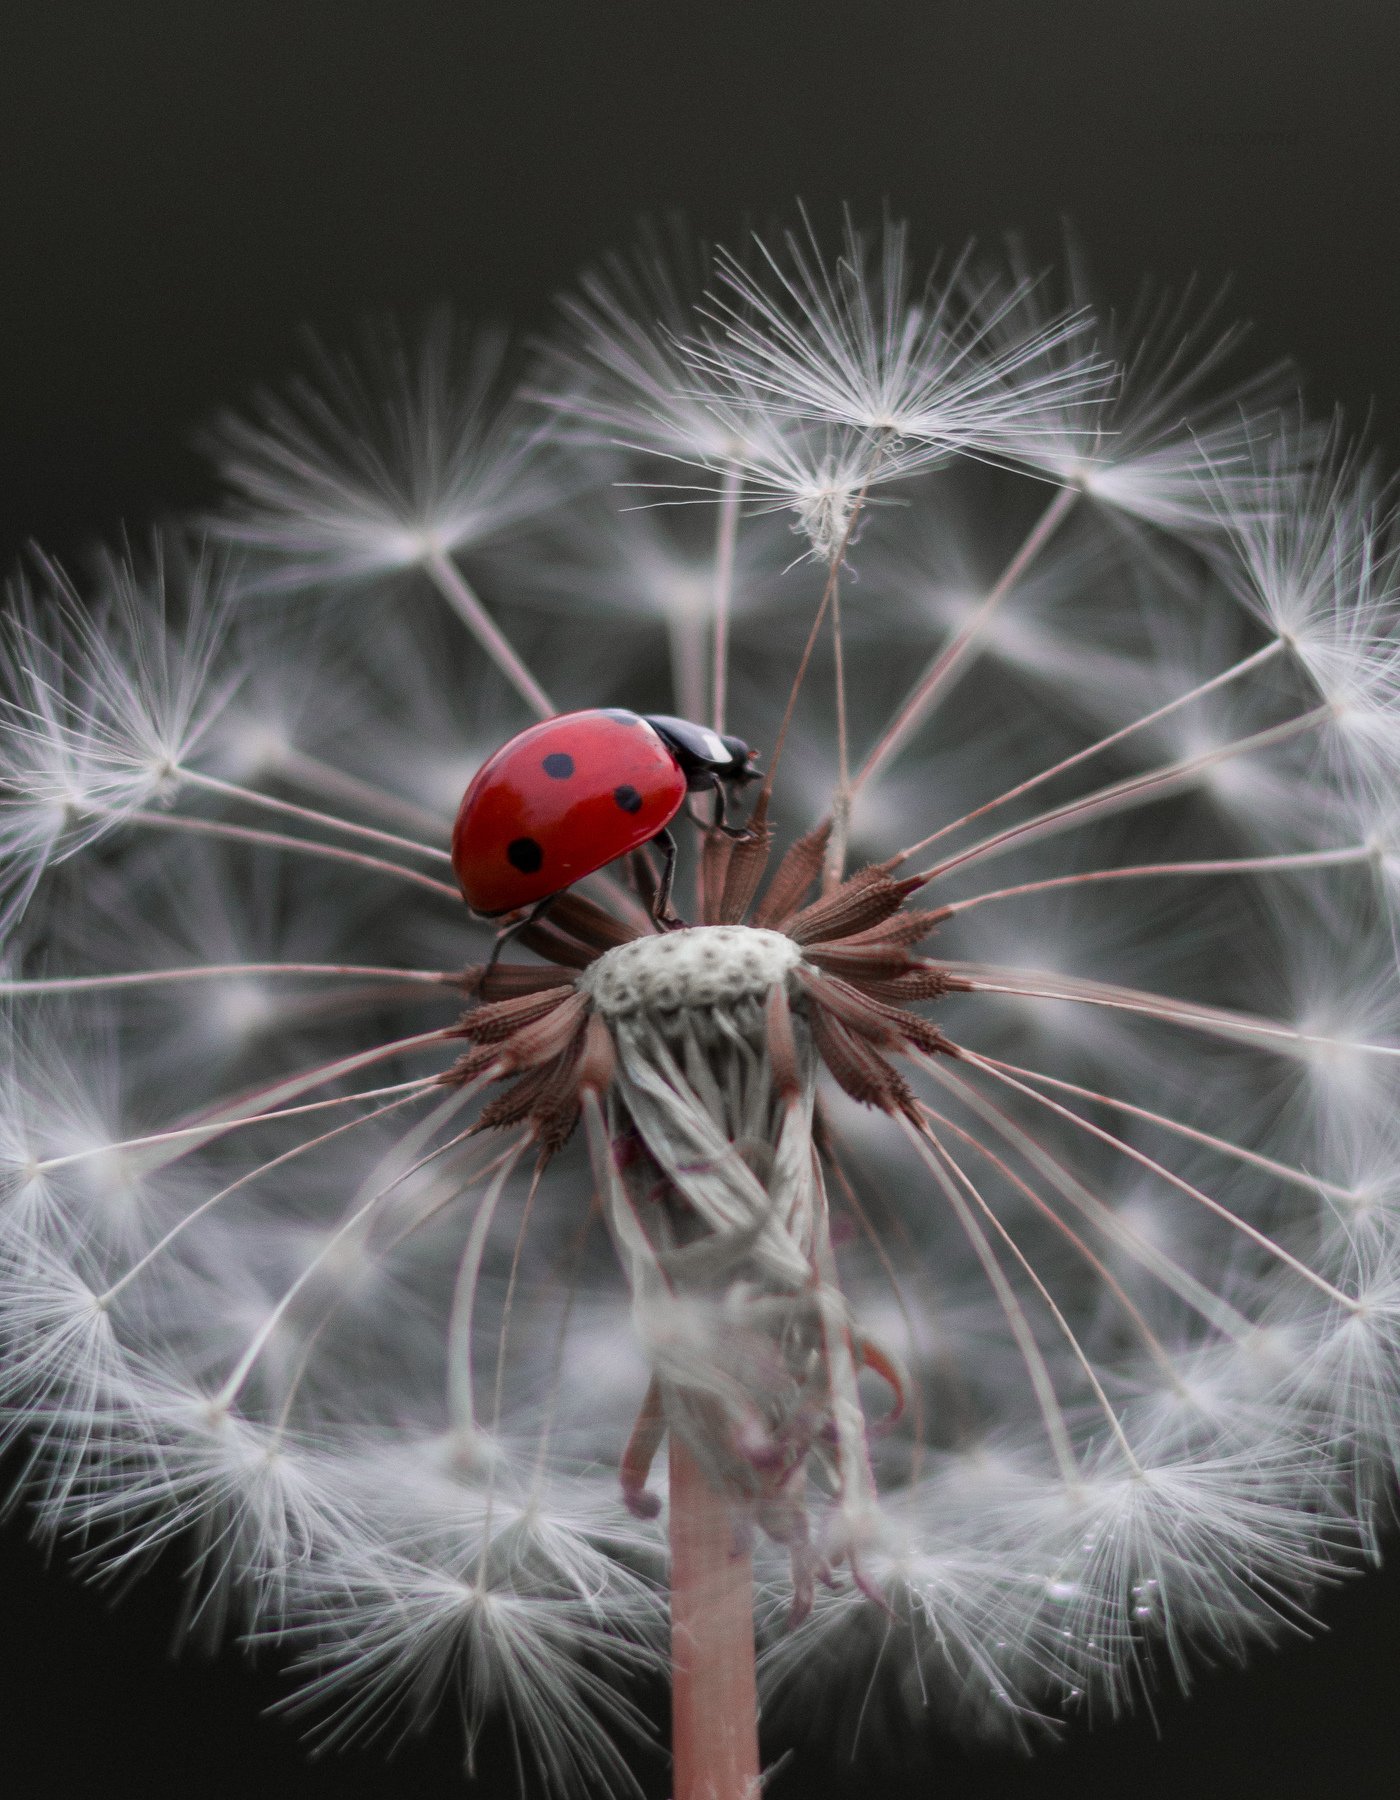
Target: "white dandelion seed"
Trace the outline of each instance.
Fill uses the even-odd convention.
[[[505,1719],[524,1790],[629,1792],[646,1724],[637,1683],[670,1666],[677,1795],[747,1796],[788,1720],[891,1740],[925,1706],[974,1736],[1034,1743],[1053,1719],[1116,1714],[1154,1681],[1297,1628],[1321,1585],[1373,1552],[1400,1458],[1400,1271],[1396,587],[1390,494],[1340,436],[1280,411],[1267,381],[1213,391],[1215,341],[1171,309],[1109,331],[966,258],[919,282],[897,226],[823,253],[810,231],[681,277],[618,262],[589,279],[520,402],[500,391],[492,348],[458,369],[447,328],[221,427],[230,535],[250,556],[237,596],[208,560],[112,561],[88,596],[47,572],[12,589],[0,673],[5,1059],[0,1075],[0,1388],[42,1530],[124,1570],[178,1539],[197,1577],[191,1619],[287,1654],[324,1736],[398,1731],[455,1708],[471,1759],[488,1718]],[[682,929],[657,930],[650,853],[596,864],[489,962],[490,930],[463,908],[450,842],[453,810],[485,755],[558,704],[661,709],[762,748],[746,830],[726,836],[698,793],[676,813]],[[626,510],[666,484],[713,513]],[[308,584],[315,611],[268,600]],[[540,781],[581,778],[567,754]]]
[[[847,221],[840,256],[825,259],[809,223],[803,234],[788,233],[776,248],[756,238],[749,263],[721,251],[715,291],[703,311],[712,323],[708,334],[681,347],[686,361],[709,372],[723,388],[775,412],[857,430],[880,440],[910,440],[928,447],[918,460],[944,461],[958,454],[993,457],[1036,436],[1048,411],[1061,431],[1078,408],[1087,433],[1110,371],[1084,344],[1089,319],[1077,310],[1035,321],[1026,302],[1038,284],[1031,276],[1007,277],[965,254],[919,284],[910,273],[907,225],[889,221],[875,238]]]
[[[275,593],[421,567],[537,714],[553,710],[547,696],[516,654],[460,566],[460,557],[557,505],[567,480],[544,435],[519,407],[501,375],[507,345],[499,332],[462,338],[448,313],[434,314],[414,340],[389,327],[366,329],[361,357],[337,359],[318,351],[314,376],[295,379],[283,393],[263,392],[252,419],[229,413],[209,432],[209,446],[236,500],[213,525],[226,540],[262,554],[254,585]]]
[[[3,682],[4,746],[0,770],[0,927],[7,928],[20,916],[47,866],[94,843],[143,808],[164,803],[177,784],[180,768],[205,739],[236,686],[236,673],[213,674],[228,616],[219,571],[207,559],[168,558],[159,544],[147,579],[128,560],[113,561],[97,595],[83,605],[62,572],[45,566],[38,584],[22,576],[7,597],[0,643],[0,678]]]
[[[1173,534],[1194,535],[1219,523],[1215,497],[1222,496],[1232,519],[1287,507],[1287,484],[1317,451],[1324,435],[1316,426],[1282,433],[1292,385],[1285,367],[1236,373],[1245,330],[1222,319],[1224,295],[1202,305],[1190,288],[1178,296],[1146,290],[1126,316],[1100,310],[1080,257],[1071,249],[1065,292],[1068,306],[1079,318],[1092,321],[1088,341],[1118,369],[1112,393],[1087,419],[1083,407],[1047,405],[1011,450],[1129,523],[1142,520]],[[1030,340],[1050,327],[1049,283],[1028,281],[1022,252],[1013,246],[1012,265],[1019,272],[1020,316],[1012,315],[1015,331]],[[1084,354],[1083,338],[1068,347],[1052,341],[1046,350],[1060,365]],[[1271,481],[1260,482],[1263,462],[1268,462]]]

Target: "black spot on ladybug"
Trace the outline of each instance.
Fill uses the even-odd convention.
[[[620,809],[629,814],[634,814],[641,809],[643,802],[642,797],[636,788],[629,784],[623,784],[613,789],[613,799]]]
[[[512,866],[521,873],[530,874],[536,873],[543,864],[543,851],[541,845],[532,837],[522,837],[511,841],[507,847],[506,853],[507,859]]]
[[[549,777],[560,780],[566,779],[574,775],[575,765],[573,758],[566,753],[556,752],[545,756],[542,762],[542,768]]]

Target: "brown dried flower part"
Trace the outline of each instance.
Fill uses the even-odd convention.
[[[868,865],[812,901],[808,898],[821,872],[831,828],[826,821],[791,845],[754,904],[769,859],[772,835],[761,819],[746,840],[710,833],[702,853],[700,926],[743,924],[789,937],[800,949],[790,1001],[806,1018],[823,1065],[856,1101],[890,1112],[914,1110],[907,1081],[889,1059],[904,1049],[953,1053],[939,1028],[909,1008],[967,985],[915,951],[947,913],[907,907],[922,878],[895,879],[889,865]],[[483,1108],[476,1130],[529,1123],[541,1152],[552,1155],[567,1141],[577,1122],[584,1089],[605,1093],[615,1065],[606,1026],[576,979],[607,953],[649,934],[570,891],[518,939],[546,961],[544,967],[505,963],[465,971],[460,985],[477,999],[456,1030],[472,1047],[442,1079],[455,1085],[486,1076],[508,1085]],[[769,1007],[769,1046],[776,1080],[793,1063],[785,1007]]]
[[[831,829],[825,823],[793,844],[765,882],[771,842],[761,804],[747,839],[708,834],[701,856],[698,925],[663,932],[624,922],[573,892],[518,935],[544,962],[535,968],[506,963],[466,972],[461,983],[477,1000],[457,1028],[470,1047],[444,1080],[500,1083],[474,1129],[525,1125],[543,1157],[561,1148],[584,1113],[598,1201],[633,1294],[633,1323],[653,1376],[619,1469],[625,1501],[638,1516],[654,1516],[661,1502],[646,1484],[662,1437],[685,1446],[711,1492],[726,1496],[738,1529],[758,1529],[789,1551],[795,1617],[809,1609],[815,1585],[844,1560],[857,1581],[876,1498],[856,1377],[865,1366],[889,1382],[899,1411],[904,1387],[895,1364],[859,1333],[840,1288],[832,1246],[815,1087],[820,1065],[858,1102],[917,1118],[915,1096],[892,1059],[904,1051],[955,1053],[938,1028],[912,1008],[964,985],[916,950],[945,914],[909,906],[923,879],[897,879],[890,864],[866,867],[817,895]],[[815,1475],[835,1502],[820,1538],[812,1534],[806,1495]]]

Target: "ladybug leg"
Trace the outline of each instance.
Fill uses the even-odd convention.
[[[559,896],[555,894],[547,896],[533,905],[528,912],[511,924],[498,932],[480,978],[479,989],[483,987],[506,945],[514,938],[540,919]]]
[[[726,824],[726,794],[723,781],[717,775],[713,780],[714,805],[711,825],[713,829],[734,840],[745,840],[751,835],[747,827],[736,827]]]
[[[677,846],[674,838],[667,828],[663,827],[651,840],[662,851],[663,863],[661,875],[652,902],[651,910],[654,921],[664,929],[680,928],[684,922],[670,912],[670,903],[677,853]]]

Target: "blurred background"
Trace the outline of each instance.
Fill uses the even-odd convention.
[[[676,210],[721,242],[806,203],[823,224],[848,202],[858,218],[909,216],[921,251],[1019,232],[1038,261],[1054,256],[1067,218],[1107,296],[1130,305],[1143,278],[1230,291],[1224,316],[1250,319],[1260,362],[1291,354],[1316,411],[1340,403],[1396,464],[1400,450],[1400,140],[1394,103],[1400,12],[1389,0],[1172,0],[869,0],[849,10],[777,0],[649,7],[606,0],[485,6],[481,0],[122,0],[5,6],[0,39],[0,564],[8,570],[32,543],[77,567],[94,541],[209,502],[214,490],[193,440],[210,413],[301,362],[300,329],[346,345],[364,313],[450,302],[465,313],[538,331],[579,266],[631,238],[638,220]],[[253,1669],[236,1652],[171,1659],[180,1603],[173,1565],[117,1600],[41,1563],[14,1517],[4,1543],[4,1762],[36,1771],[34,1794],[379,1796],[512,1793],[507,1741],[482,1746],[477,1787],[466,1790],[451,1722],[400,1747],[308,1762],[292,1725],[264,1711],[285,1689],[272,1663]],[[963,1800],[1119,1793],[1252,1800],[1372,1799],[1400,1793],[1400,1577],[1385,1572],[1340,1589],[1320,1606],[1323,1635],[1237,1669],[1202,1672],[1189,1702],[1165,1693],[1152,1716],[1072,1730],[1033,1762],[971,1753],[928,1735],[916,1763],[874,1743],[858,1768],[799,1753],[773,1792],[837,1797],[922,1790]],[[663,1762],[642,1770],[650,1794],[667,1793]]]

